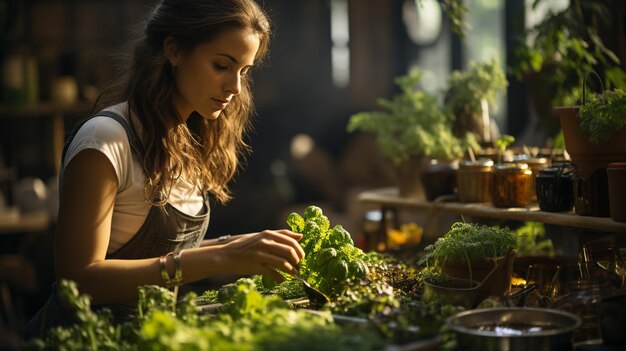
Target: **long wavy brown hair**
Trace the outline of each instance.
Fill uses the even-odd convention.
[[[94,111],[117,102],[128,101],[129,111],[133,110],[141,123],[142,163],[147,179],[145,188],[147,201],[151,204],[161,206],[166,202],[173,185],[182,175],[204,192],[210,192],[222,204],[231,198],[228,184],[238,170],[240,158],[250,149],[243,138],[251,128],[250,119],[254,111],[249,78],[242,77],[242,88],[240,94],[236,94],[217,120],[206,119],[194,113],[185,123],[175,108],[172,98],[176,88],[171,66],[164,53],[164,40],[172,36],[183,53],[189,53],[199,44],[210,42],[225,31],[235,28],[251,29],[259,35],[260,45],[255,60],[255,66],[262,62],[267,53],[270,35],[270,22],[265,12],[252,0],[162,0],[138,30],[131,44],[130,54],[121,66],[123,75],[106,90],[95,104]]]

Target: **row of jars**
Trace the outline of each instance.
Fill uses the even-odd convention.
[[[626,164],[620,163],[610,164],[608,169],[599,169],[589,176],[583,177],[572,164],[565,162],[550,164],[549,158],[531,158],[520,155],[509,162],[496,164],[490,159],[469,160],[461,161],[453,172],[456,179],[458,197],[461,202],[491,202],[494,207],[504,208],[517,207],[526,207],[537,201],[541,210],[551,212],[571,211],[573,207],[578,215],[605,217],[611,216],[617,221],[626,222],[626,212],[622,203],[619,209],[617,203],[626,201],[623,196],[626,177]],[[443,176],[441,172],[436,172],[430,176],[441,182],[450,180]],[[613,202],[609,202],[609,195],[612,192],[614,196]],[[614,191],[609,191],[609,182],[614,187]]]

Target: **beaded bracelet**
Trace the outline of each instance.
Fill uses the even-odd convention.
[[[159,258],[159,262],[161,277],[165,286],[169,288],[175,287],[182,284],[183,279],[182,275],[181,260],[182,250],[176,253],[170,252],[164,255]],[[174,261],[175,269],[175,273],[173,278],[170,276],[166,266],[167,258],[168,256],[172,256]]]
[[[220,244],[224,244],[228,242],[231,236],[232,235],[224,235],[217,238],[217,243]]]

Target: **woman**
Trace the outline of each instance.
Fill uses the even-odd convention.
[[[62,160],[60,201],[55,248],[55,266],[57,278],[76,281],[80,291],[91,296],[93,305],[109,307],[117,318],[127,318],[133,314],[139,286],[153,284],[172,287],[206,278],[216,273],[263,274],[277,281],[283,280],[277,269],[292,273],[304,254],[298,243],[302,235],[286,230],[272,230],[202,241],[209,219],[208,194],[223,203],[230,199],[228,184],[238,166],[238,157],[246,148],[243,137],[248,128],[252,105],[248,74],[253,67],[259,64],[267,52],[270,30],[268,18],[253,0],[163,0],[154,10],[136,44],[127,76],[108,96],[107,107],[81,125],[68,141]],[[29,336],[42,335],[50,326],[68,323],[71,315],[62,308],[53,292],[47,303],[29,323],[26,330]]]

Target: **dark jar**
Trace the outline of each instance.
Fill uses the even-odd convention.
[[[475,161],[467,160],[461,162],[457,174],[457,184],[459,200],[464,203],[475,202],[491,202],[492,180],[492,169],[494,162],[490,159],[480,159]]]
[[[508,207],[527,207],[531,200],[531,190],[532,172],[525,163],[507,163],[494,166],[493,173],[492,202],[495,207],[507,208]]]
[[[542,211],[553,212],[571,211],[574,203],[571,174],[571,170],[567,165],[556,167],[541,168],[536,176],[535,183],[535,187],[537,199],[539,206]]]
[[[444,161],[432,159],[429,164],[425,166],[420,175],[421,180],[427,200],[432,201],[436,200],[439,196],[454,194],[456,189],[456,173],[459,165],[458,160],[450,161]]]
[[[584,177],[578,169],[574,168],[572,176],[574,203],[575,212],[579,215],[583,216],[604,217],[610,217],[608,186],[607,173],[606,168],[599,168],[592,172],[589,177]]]

